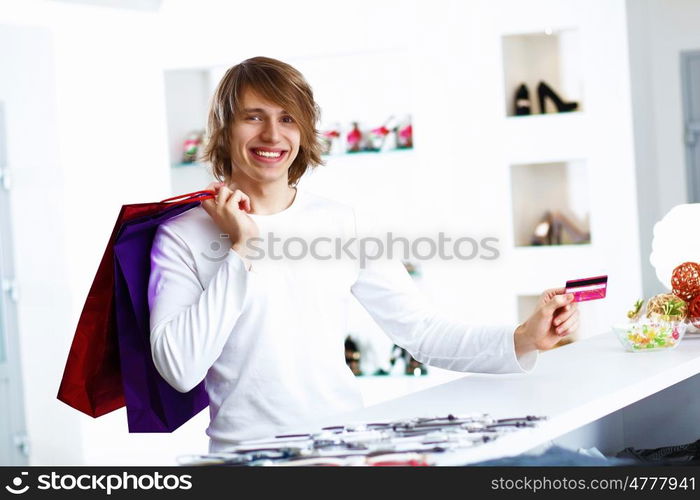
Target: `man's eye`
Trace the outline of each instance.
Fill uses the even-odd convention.
[[[294,119],[290,116],[286,116],[282,118],[282,121],[286,123],[294,123]]]
[[[256,115],[252,115],[247,117],[248,120],[252,120],[254,121],[261,120],[261,117]]]

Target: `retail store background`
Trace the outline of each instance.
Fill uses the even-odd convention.
[[[662,291],[648,262],[653,224],[673,206],[687,202],[680,61],[681,52],[700,48],[700,4],[692,0],[640,0],[358,1],[342,8],[326,2],[269,0],[262,8],[251,2],[165,0],[155,9],[97,7],[88,1],[0,0],[0,99],[4,109],[6,166],[11,182],[8,198],[12,233],[2,238],[13,246],[13,276],[19,286],[16,331],[8,333],[9,366],[0,404],[0,456],[18,464],[171,464],[178,454],[206,451],[206,411],[173,435],[128,435],[124,410],[93,420],[54,399],[75,325],[120,205],[167,198],[173,190],[172,154],[166,112],[166,72],[199,70],[213,74],[250,56],[265,55],[291,62],[307,75],[327,118],[348,119],[347,110],[355,107],[359,118],[377,114],[389,94],[413,116],[415,150],[380,157],[332,158],[319,176],[301,182],[309,188],[357,204],[360,212],[389,230],[415,235],[433,234],[437,226],[452,234],[495,236],[501,240],[501,259],[459,264],[438,261],[422,262],[421,288],[447,312],[478,322],[516,322],[532,294],[570,279],[605,273],[611,275],[608,300],[586,305],[582,336],[600,333],[637,298]],[[510,186],[513,166],[582,161],[587,174],[586,203],[590,213],[591,245],[563,248],[518,248],[513,224],[518,185]],[[562,57],[562,71],[576,72],[581,112],[547,117],[506,118],[511,91],[504,83],[503,37],[541,33],[547,29],[575,31],[579,48],[573,61]],[[160,2],[131,2],[122,5],[155,5]],[[530,88],[535,114],[538,110],[534,89]],[[531,196],[547,197],[544,188]]]

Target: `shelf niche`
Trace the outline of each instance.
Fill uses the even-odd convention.
[[[174,195],[190,192],[202,189],[211,182],[212,176],[207,166],[197,163],[182,163],[184,141],[191,132],[204,130],[208,112],[209,100],[218,82],[219,74],[213,69],[178,69],[165,71],[164,76],[169,155],[171,168],[171,190]]]
[[[525,83],[529,92],[531,115],[541,115],[541,109],[538,97],[538,86],[541,81],[545,82],[564,102],[575,101],[579,104],[575,111],[582,111],[582,62],[579,47],[579,32],[574,29],[569,29],[554,31],[548,28],[545,32],[509,35],[502,36],[502,49],[504,76],[505,106],[507,116],[528,116],[515,114],[515,95],[521,84]],[[547,114],[556,113],[556,108],[551,99],[545,97]]]
[[[510,165],[513,233],[515,247],[544,246],[574,244],[587,244],[591,242],[588,174],[585,161],[581,160],[573,160],[560,162]]]

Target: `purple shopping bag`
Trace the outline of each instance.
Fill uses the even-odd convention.
[[[123,225],[114,245],[115,311],[123,390],[126,403],[129,432],[172,432],[209,405],[203,382],[187,393],[180,393],[169,385],[159,374],[152,360],[150,341],[150,314],[147,295],[150,272],[150,253],[156,230],[160,224],[196,206],[198,202],[169,207],[159,213],[134,220]]]

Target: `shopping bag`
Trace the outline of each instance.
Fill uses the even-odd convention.
[[[210,191],[199,191],[153,203],[130,204],[122,206],[82,310],[67,359],[57,397],[66,404],[92,417],[98,417],[124,406],[125,402],[122,384],[118,345],[115,327],[114,300],[114,256],[113,247],[117,236],[123,224],[134,219],[159,213],[174,205],[211,198],[215,195]]]
[[[148,285],[150,273],[150,253],[156,230],[165,221],[199,204],[191,203],[170,208],[160,213],[125,223],[121,229],[114,246],[115,306],[116,327],[119,347],[121,372],[129,427],[129,432],[172,432],[209,405],[209,401],[203,382],[187,393],[180,393],[168,384],[157,371],[153,362],[150,340],[150,329],[148,295]]]

